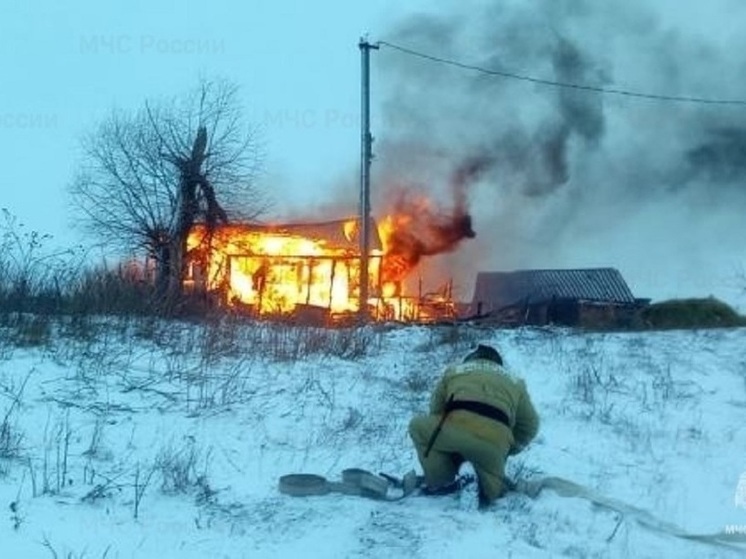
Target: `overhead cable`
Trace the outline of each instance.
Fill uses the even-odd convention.
[[[557,81],[529,76],[506,71],[491,69],[433,55],[415,50],[385,41],[378,41],[378,45],[390,48],[406,54],[426,60],[488,75],[534,83],[551,87],[572,89],[602,94],[615,95],[661,101],[702,104],[746,106],[746,100],[736,99],[723,99],[659,94],[596,86],[586,84]]]

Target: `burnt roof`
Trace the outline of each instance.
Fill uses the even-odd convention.
[[[275,224],[235,223],[217,226],[218,231],[228,233],[232,230],[244,233],[268,233],[322,240],[327,248],[353,251],[359,253],[360,249],[359,231],[361,221],[359,217],[349,217],[351,218],[320,222]],[[369,221],[369,246],[371,250],[382,250],[382,245],[375,220],[371,217]],[[347,225],[351,222],[355,225],[350,229]]]
[[[625,304],[635,303],[635,298],[619,271],[613,268],[594,268],[590,269],[556,269],[522,270],[507,272],[480,272],[477,276],[472,306],[482,303],[483,312],[488,312],[519,303],[539,303],[555,299],[568,299]]]

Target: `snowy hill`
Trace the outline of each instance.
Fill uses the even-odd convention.
[[[305,472],[337,479],[344,468],[357,467],[400,475],[418,465],[405,428],[413,414],[426,410],[429,392],[446,364],[462,357],[475,342],[492,343],[502,351],[508,367],[525,378],[543,422],[538,440],[508,464],[510,476],[524,480],[557,475],[643,510],[690,533],[746,530],[746,509],[737,506],[736,487],[746,468],[746,329],[594,334],[548,329],[500,330],[473,327],[389,327],[331,331],[233,323],[201,325],[147,321],[74,321],[56,324],[30,319],[2,327],[0,340],[0,556],[85,558],[174,557],[464,558],[525,557],[738,557],[746,550],[690,541],[652,530],[631,516],[545,490],[535,499],[512,493],[485,512],[477,511],[475,491],[438,498],[412,497],[392,504],[342,495],[296,498],[278,493],[277,482],[282,474]]]

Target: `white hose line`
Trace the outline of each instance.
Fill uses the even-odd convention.
[[[668,534],[675,537],[715,545],[722,545],[732,548],[736,545],[741,551],[746,543],[746,533],[731,533],[723,531],[709,534],[692,534],[673,524],[660,520],[647,511],[633,506],[616,499],[599,494],[592,490],[574,482],[558,477],[547,477],[537,480],[519,481],[515,483],[514,490],[525,494],[532,498],[537,497],[543,489],[548,489],[563,497],[573,497],[585,499],[595,504],[618,512],[632,518],[642,525],[657,532]]]

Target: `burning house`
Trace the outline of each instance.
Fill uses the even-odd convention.
[[[257,316],[291,316],[317,323],[344,319],[360,310],[360,219],[352,218],[318,223],[299,223],[279,225],[238,224],[218,225],[210,231],[203,225],[193,226],[187,241],[187,267],[184,285],[187,290],[210,294],[221,304]],[[412,228],[410,219],[400,215],[387,217],[378,224],[371,218],[368,266],[369,289],[368,310],[371,317],[380,320],[428,321],[454,315],[454,305],[448,287],[435,293],[418,293],[412,296],[405,293],[403,280],[416,269],[420,258],[454,245],[458,239],[474,236],[468,216],[461,217],[458,223],[461,231],[458,236],[442,226],[430,224],[423,235],[422,228]],[[434,238],[440,239],[445,235],[447,241],[433,242]]]

